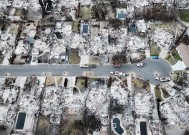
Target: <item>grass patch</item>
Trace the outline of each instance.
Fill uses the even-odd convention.
[[[39,135],[48,134],[49,132],[50,125],[50,121],[48,117],[40,115],[39,114],[39,118],[37,123],[36,130],[35,134]]]
[[[47,76],[46,79],[46,83],[45,81],[46,86],[48,86],[54,84],[55,84],[54,79],[52,76]]]
[[[153,56],[159,56],[160,52],[161,51],[159,47],[158,47],[153,44],[151,44],[150,47],[150,55]]]
[[[171,55],[168,55],[166,58],[167,61],[172,65],[176,64],[175,60],[173,59]]]
[[[56,78],[57,84],[58,86],[62,86],[62,77],[61,76],[57,76]]]
[[[135,88],[142,89],[147,89],[145,90],[150,91],[150,86],[148,82],[138,78],[134,78],[136,79],[133,79],[133,83]]]
[[[177,51],[178,50],[173,50],[172,53],[172,55],[176,62],[180,60],[182,60],[180,56]]]
[[[165,22],[163,23],[158,24],[160,23],[156,24],[154,24],[152,28],[154,29],[157,28],[163,29],[167,31],[168,32],[174,33],[175,31],[175,27],[173,23],[167,22],[168,23]]]
[[[73,21],[72,27],[72,31],[75,32],[77,32],[78,34],[79,30],[79,21]]]
[[[170,97],[170,95],[165,89],[161,89],[163,94],[163,97],[166,98]]]
[[[76,82],[76,86],[80,88],[81,89],[85,88],[85,79],[83,78],[77,78]]]
[[[157,86],[154,88],[155,92],[156,99],[161,99],[159,100],[163,101],[163,97],[162,99],[161,94],[159,87],[160,86]]]
[[[78,50],[72,50],[70,54],[69,60],[69,64],[79,64],[80,62],[80,58]]]
[[[180,18],[182,21],[189,22],[189,9],[182,9],[180,10],[179,11]]]
[[[134,85],[134,87],[139,88],[143,88],[143,81],[140,79],[135,78],[133,81]]]
[[[90,7],[89,7],[83,6],[85,7],[81,7],[80,10],[80,14],[81,18],[85,20],[89,20],[91,18],[91,14],[92,12]]]

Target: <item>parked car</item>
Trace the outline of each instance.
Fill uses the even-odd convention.
[[[145,65],[145,63],[141,62],[139,63],[137,63],[137,67],[144,67]]]
[[[121,64],[114,64],[115,69],[116,68],[121,67]]]
[[[118,76],[116,75],[119,75],[119,71],[115,71],[114,74],[114,75]]]
[[[109,73],[113,75],[115,73],[112,71]]]
[[[90,64],[89,67],[92,68],[96,68],[98,66],[95,64]]]
[[[155,80],[159,80],[161,78],[159,76],[155,76]]]
[[[168,76],[164,77],[160,77],[160,81],[162,82],[166,82],[171,80],[172,79]]]
[[[81,63],[80,68],[89,68],[89,64],[82,64]]]
[[[123,76],[123,72],[119,72],[118,74],[119,76]]]
[[[128,76],[130,74],[123,73],[125,72],[115,71],[116,72],[111,71],[110,74],[117,76]]]
[[[123,76],[128,76],[130,74],[123,73],[122,77]]]

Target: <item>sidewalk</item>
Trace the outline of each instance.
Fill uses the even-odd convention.
[[[159,57],[163,59],[165,59],[167,55],[168,51],[166,50],[161,50]]]

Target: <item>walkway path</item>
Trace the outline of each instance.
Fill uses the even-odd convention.
[[[160,88],[161,97],[164,101],[166,99],[164,98],[162,89]]]
[[[130,74],[127,78],[128,91],[129,89],[131,92],[132,88],[131,78]]]

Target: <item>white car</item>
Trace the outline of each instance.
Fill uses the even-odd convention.
[[[137,67],[144,67],[145,65],[145,63],[141,62],[139,63],[137,63]]]
[[[123,76],[123,72],[119,72],[118,74],[119,76]]]
[[[89,65],[87,64],[82,64],[81,63],[80,68],[89,68]]]
[[[122,77],[123,76],[129,76],[129,74],[127,73],[123,73]]]
[[[117,76],[128,76],[128,74],[124,73],[125,72],[115,71],[116,72],[111,71],[110,74]]]
[[[114,74],[115,76],[119,75],[119,71],[115,71]]]
[[[161,77],[155,76],[155,80],[159,80],[160,78]]]
[[[109,73],[113,75],[115,73],[112,71]]]
[[[162,82],[166,82],[171,80],[172,79],[168,76],[164,77],[160,77],[160,81]]]

